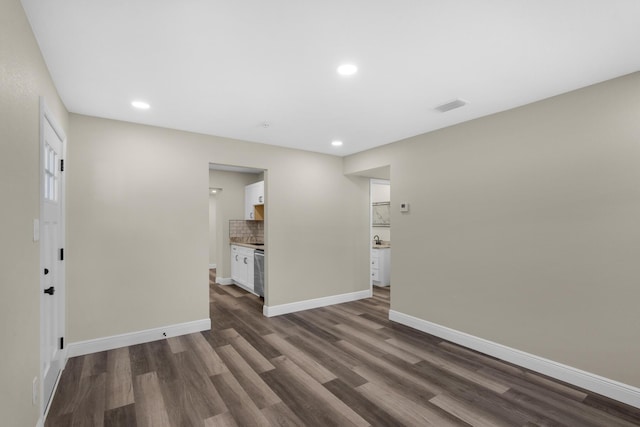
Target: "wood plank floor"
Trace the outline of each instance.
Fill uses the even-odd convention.
[[[46,427],[67,426],[367,426],[627,426],[640,426],[640,410],[586,392],[389,321],[389,289],[374,288],[374,298],[269,319],[262,316],[262,300],[236,287],[216,285],[214,275],[209,291],[213,330],[69,359],[46,421]]]

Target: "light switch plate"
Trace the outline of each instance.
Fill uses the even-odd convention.
[[[409,203],[405,202],[401,202],[400,205],[400,211],[403,212],[409,212]]]

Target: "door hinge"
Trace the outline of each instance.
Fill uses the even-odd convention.
[[[64,337],[60,337],[59,342],[60,340],[60,350],[63,350],[64,348]]]
[[[64,170],[64,159],[60,159],[60,171],[63,172]]]
[[[64,248],[60,248],[60,261],[63,261],[64,259]]]

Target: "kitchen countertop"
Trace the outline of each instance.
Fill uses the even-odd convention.
[[[261,245],[257,245],[253,243],[235,242],[230,242],[230,245],[233,245],[245,247],[253,249],[260,249],[264,250],[265,246],[263,244]]]
[[[237,242],[230,242],[230,245],[234,245],[251,248],[254,249],[263,249],[264,251],[265,246],[263,245],[257,245],[253,243]],[[390,243],[382,243],[384,244],[376,245],[377,244],[372,244],[372,249],[387,249],[391,247]]]

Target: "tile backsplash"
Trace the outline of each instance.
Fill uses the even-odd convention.
[[[229,220],[229,236],[230,242],[247,243],[264,243],[264,221]]]

